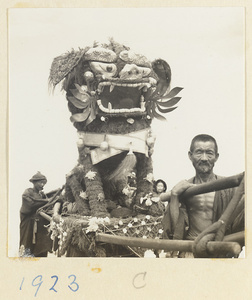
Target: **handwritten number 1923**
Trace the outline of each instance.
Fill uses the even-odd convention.
[[[43,282],[42,277],[42,275],[37,275],[32,281],[31,285],[35,287],[37,287],[34,297],[36,297],[39,290]],[[76,276],[72,274],[67,277],[72,280],[68,286],[69,289],[74,292],[78,291],[79,287],[79,285],[76,281]],[[50,277],[55,280],[52,286],[49,290],[50,291],[58,292],[55,287],[58,281],[58,276],[55,275]],[[22,290],[25,278],[23,277],[22,281],[20,285],[19,290]]]

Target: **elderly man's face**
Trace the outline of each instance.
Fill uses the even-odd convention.
[[[202,141],[195,141],[193,151],[188,153],[189,157],[192,162],[193,165],[197,172],[202,173],[210,173],[212,170],[220,154],[216,153],[215,144],[211,141],[204,142]]]

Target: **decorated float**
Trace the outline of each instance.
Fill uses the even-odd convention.
[[[165,114],[173,111],[180,100],[181,87],[170,88],[171,72],[169,64],[161,58],[151,62],[143,55],[134,52],[128,47],[110,39],[107,44],[94,43],[94,45],[83,49],[73,50],[55,58],[52,63],[48,82],[53,90],[60,83],[66,96],[67,105],[71,115],[70,119],[78,134],[78,164],[68,173],[63,187],[56,192],[47,205],[39,214],[51,221],[50,233],[58,256],[125,257],[144,257],[147,253],[158,258],[162,249],[168,258],[172,251],[198,251],[193,241],[169,240],[165,234],[163,220],[165,208],[164,202],[169,200],[169,192],[164,194],[162,198],[153,196],[153,175],[152,156],[155,140],[151,127],[153,118],[165,121]],[[242,232],[235,235],[216,240],[212,236],[205,245],[209,256],[217,256],[231,253],[235,256],[240,252],[244,242],[244,234]],[[218,187],[201,185],[199,189],[194,190],[191,195],[208,191],[241,185],[243,173],[223,180]],[[63,198],[61,217],[58,222],[51,220],[50,210],[57,197]],[[235,203],[226,217],[230,219],[236,208]],[[223,227],[221,222],[214,229],[215,234]],[[234,201],[241,202],[241,191]]]

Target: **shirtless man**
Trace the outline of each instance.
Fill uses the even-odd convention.
[[[196,175],[188,181],[182,181],[175,186],[172,190],[170,205],[178,210],[178,196],[182,193],[190,186],[216,180],[220,176],[216,176],[213,172],[213,168],[219,156],[217,143],[214,138],[208,135],[199,135],[193,138],[188,155],[195,169]],[[212,224],[213,220],[213,208],[215,196],[215,191],[210,193],[202,194],[185,199],[184,203],[187,209],[189,224],[189,229],[187,233],[186,239],[195,239],[197,235]],[[174,220],[175,225],[177,220]]]
[[[234,189],[229,189],[208,193],[198,195],[183,199],[180,196],[186,189],[195,184],[199,184],[214,181],[223,177],[214,174],[213,169],[215,164],[219,157],[218,148],[216,141],[213,137],[205,134],[201,134],[193,137],[188,155],[195,169],[195,176],[188,180],[184,180],[175,185],[172,190],[170,203],[162,221],[166,238],[175,239],[182,239],[193,240],[203,231],[220,218],[234,194]],[[226,234],[230,233],[231,227],[227,229]],[[242,218],[240,223],[242,227]]]

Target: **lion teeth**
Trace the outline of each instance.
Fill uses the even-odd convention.
[[[112,92],[115,86],[114,85],[110,85],[110,92]]]
[[[113,110],[112,105],[109,101],[108,106],[108,108],[105,108],[102,104],[101,100],[99,98],[97,101],[97,104],[100,110],[106,113],[117,113],[115,114],[122,113],[129,113],[140,112],[144,112],[145,110],[145,102],[141,102],[141,106],[140,108],[136,108],[126,109],[125,108],[121,109],[114,109]]]

